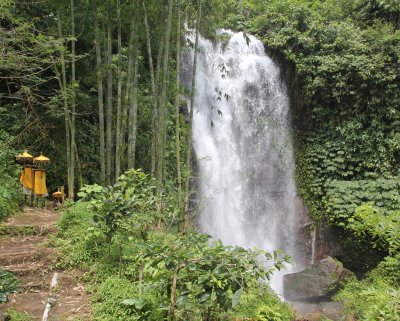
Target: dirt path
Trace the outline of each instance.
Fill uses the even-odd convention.
[[[27,208],[22,212],[10,218],[0,225],[0,269],[14,272],[21,281],[21,292],[10,296],[8,304],[0,304],[0,321],[4,319],[7,309],[13,309],[30,315],[36,320],[42,320],[43,315],[50,292],[55,296],[56,302],[50,312],[49,321],[65,321],[74,320],[85,321],[90,320],[90,313],[89,298],[86,292],[80,271],[62,271],[57,269],[57,254],[54,248],[50,247],[50,236],[57,236],[57,222],[60,216],[56,212],[45,209],[35,209]],[[57,287],[50,291],[50,284],[55,272],[59,274]]]

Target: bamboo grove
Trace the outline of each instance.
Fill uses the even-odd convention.
[[[197,21],[196,30],[199,31],[201,6],[200,0],[191,9],[187,3],[181,6],[180,1],[169,0],[158,6],[159,33],[158,49],[152,45],[152,31],[156,27],[149,23],[147,3],[142,0],[133,0],[128,3],[106,1],[104,9],[97,1],[92,0],[92,10],[95,32],[95,41],[99,128],[100,178],[101,185],[111,185],[124,170],[135,167],[135,162],[138,128],[138,96],[140,77],[138,69],[139,59],[147,57],[148,70],[150,81],[152,112],[152,121],[150,159],[150,171],[156,180],[158,193],[161,193],[166,180],[166,159],[167,131],[169,115],[169,97],[171,68],[175,68],[175,141],[177,184],[181,200],[182,178],[180,147],[180,88],[179,71],[181,39],[183,35],[182,12],[192,9],[197,10]],[[74,153],[74,121],[73,116],[69,122],[70,134],[66,135],[71,155]],[[130,11],[128,35],[123,38],[121,11]],[[71,81],[74,82],[74,40],[71,40]],[[72,37],[74,37],[74,4],[71,0],[71,15]],[[74,157],[71,157],[71,168],[69,181],[74,182]],[[176,52],[175,67],[171,64],[172,46]],[[139,33],[144,33],[145,47],[140,42]],[[190,147],[187,154],[186,170],[190,164]],[[185,191],[188,192],[189,184],[188,174],[186,176]],[[74,114],[73,94],[71,104],[71,114]],[[194,72],[192,90],[194,94],[195,78]],[[189,129],[187,141],[191,139]],[[192,94],[191,105],[193,105],[194,95]],[[174,28],[174,39],[172,35],[172,28]]]
[[[5,37],[2,46],[6,55],[2,55],[1,82],[2,91],[10,94],[0,96],[2,104],[7,111],[4,115],[4,129],[15,136],[8,143],[13,146],[44,151],[54,159],[50,169],[49,182],[52,187],[65,185],[69,197],[74,198],[76,189],[84,184],[98,182],[104,186],[112,185],[123,172],[132,168],[144,168],[155,180],[158,194],[162,194],[166,184],[172,183],[178,192],[179,205],[183,208],[188,199],[191,151],[191,126],[194,102],[195,70],[191,89],[185,89],[180,82],[180,62],[182,54],[194,50],[196,60],[197,46],[186,39],[187,30],[191,30],[197,34],[202,27],[201,8],[209,14],[216,9],[213,4],[197,1],[170,0],[160,1],[138,0],[88,0],[42,1],[36,3],[2,0],[1,15],[1,29]],[[204,25],[211,28],[211,22],[205,18]],[[185,97],[189,102],[187,107]]]

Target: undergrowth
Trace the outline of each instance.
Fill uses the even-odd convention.
[[[15,151],[10,148],[6,143],[8,136],[6,133],[0,130],[0,198],[0,221],[4,219],[14,212],[19,209],[19,205],[21,201],[21,194],[20,192],[21,188],[18,183],[18,170],[16,165],[12,161],[15,157]]]
[[[0,270],[0,303],[7,303],[8,301],[8,296],[13,293],[15,293],[19,291],[18,287],[20,284],[20,280],[11,272],[3,270]]]
[[[157,206],[159,200],[153,194],[152,180],[140,171],[129,171],[113,187],[107,188],[96,186],[85,187],[80,194],[85,200],[75,203],[66,210],[59,223],[61,239],[52,241],[59,247],[62,267],[82,267],[86,272],[85,279],[88,281],[92,299],[93,320],[200,320],[232,320],[232,318],[254,318],[260,320],[289,321],[293,319],[293,313],[290,307],[280,301],[266,285],[273,270],[281,268],[288,259],[283,253],[277,252],[272,254],[257,250],[246,250],[239,247],[227,247],[218,242],[210,242],[209,237],[192,230],[181,233],[174,204],[176,200],[173,196],[164,196],[165,208],[161,218]],[[260,264],[259,259],[262,255],[268,263],[266,267]]]
[[[370,246],[377,249],[385,249],[388,254],[378,265],[377,267],[367,274],[365,278],[361,280],[354,279],[346,284],[342,291],[335,298],[343,303],[347,312],[358,320],[367,321],[383,320],[388,321],[396,321],[400,319],[400,212],[398,211],[392,211],[385,214],[382,209],[369,203],[356,208],[353,215],[349,216],[344,227],[360,238],[369,235],[371,239]]]
[[[36,319],[33,317],[25,312],[19,312],[13,309],[8,309],[6,312],[5,319],[3,320],[8,321],[33,321]]]

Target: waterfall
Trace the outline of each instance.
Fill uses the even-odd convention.
[[[197,163],[197,222],[201,231],[221,240],[226,244],[238,245],[249,248],[256,247],[271,251],[282,248],[289,254],[296,258],[295,240],[296,234],[295,196],[296,192],[293,152],[289,112],[289,102],[287,90],[280,76],[280,71],[276,64],[266,55],[263,44],[253,36],[221,30],[218,37],[225,40],[215,44],[210,41],[200,37],[199,45],[193,130],[193,145]],[[183,61],[182,81],[189,87],[193,60],[193,49]],[[281,272],[273,278],[271,286],[281,294]]]

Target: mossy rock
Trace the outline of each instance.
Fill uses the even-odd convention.
[[[333,287],[337,285],[346,278],[353,276],[352,272],[344,268],[342,263],[332,257],[328,257],[315,264],[299,272],[285,275],[283,280],[284,282],[284,298],[291,301],[316,300],[325,298],[329,296],[329,290]]]

